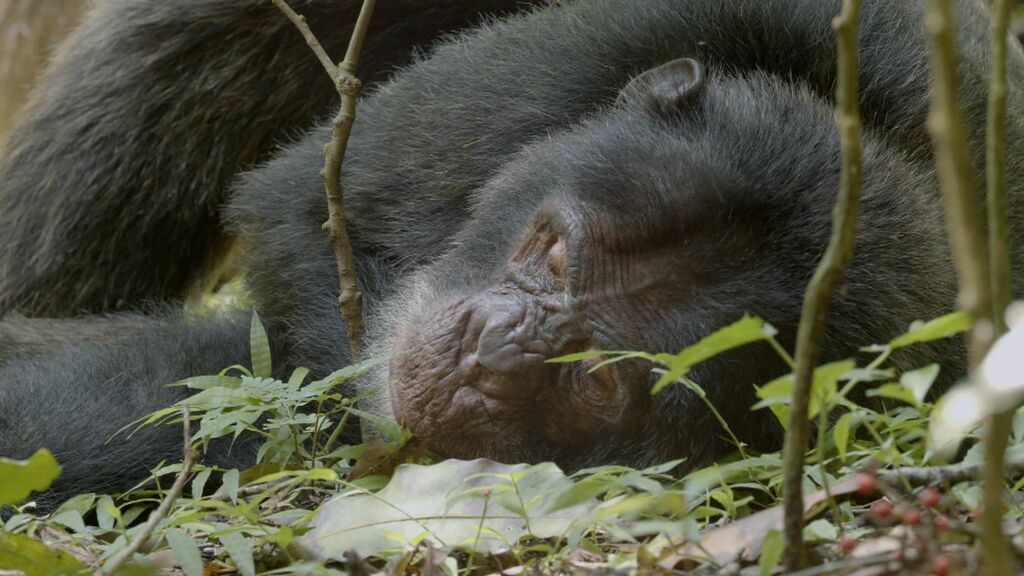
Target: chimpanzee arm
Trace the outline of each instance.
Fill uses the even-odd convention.
[[[92,338],[69,344],[60,334],[60,321],[44,321],[41,328],[29,328],[30,321],[0,324],[0,342],[15,340],[35,342],[35,353],[0,365],[0,457],[26,458],[40,448],[50,448],[63,468],[61,476],[41,501],[48,505],[80,492],[121,490],[145,478],[146,471],[165,459],[174,460],[181,457],[181,428],[177,426],[145,427],[131,437],[114,433],[130,422],[184,398],[194,391],[164,385],[194,375],[214,374],[233,364],[250,365],[248,314],[241,312],[210,317],[189,317],[179,314],[162,317],[122,316],[110,320],[90,318]],[[229,453],[226,444],[211,449],[207,462],[232,465],[251,465],[253,453],[244,436]],[[52,329],[56,334],[47,342],[42,332]],[[73,324],[72,332],[79,333],[89,328]],[[48,345],[56,351],[40,353]]]
[[[219,222],[219,211],[235,173],[266,158],[273,144],[329,112],[336,97],[332,84],[292,24],[267,0],[107,0],[98,4],[63,46],[35,89],[19,127],[11,134],[0,168],[0,314],[14,309],[28,315],[68,315],[184,295],[225,250],[226,239]],[[378,6],[364,51],[360,72],[365,80],[378,80],[412,56],[413,48],[444,32],[476,21],[483,14],[513,8],[518,0],[495,0],[467,3],[450,0],[402,0]],[[361,0],[292,0],[293,7],[304,14],[333,57],[341,58]]]
[[[15,359],[37,358],[42,359],[49,358],[68,347],[91,342],[114,342],[123,337],[130,336],[140,329],[140,316],[134,312],[101,316],[85,316],[77,318],[28,318],[12,314],[0,321],[0,366]]]

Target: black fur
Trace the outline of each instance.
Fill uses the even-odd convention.
[[[331,82],[292,25],[269,0],[192,0],[188,1],[102,0],[62,47],[40,82],[0,164],[0,314],[12,310],[31,315],[63,316],[135,307],[144,303],[187,296],[224,255],[228,241],[220,224],[220,211],[236,173],[266,159],[276,146],[326,113],[337,97]],[[478,21],[483,15],[513,8],[524,0],[487,0],[468,3],[451,0],[405,0],[381,3],[359,70],[370,86],[386,78],[396,66],[411,60],[414,48],[445,32]],[[295,2],[334,57],[342,56],[360,3],[356,0],[302,0]]]
[[[144,479],[148,469],[165,460],[172,462],[181,459],[182,446],[179,426],[145,427],[128,438],[127,431],[114,435],[133,419],[180,400],[184,390],[165,386],[187,374],[214,374],[232,364],[250,365],[248,314],[243,313],[207,318],[184,318],[172,313],[160,317],[126,316],[92,320],[91,332],[70,346],[63,327],[46,320],[27,320],[12,326],[0,322],[0,343],[6,344],[5,332],[14,332],[15,339],[39,335],[53,328],[61,344],[44,354],[34,354],[0,366],[0,432],[3,453],[8,456],[27,456],[42,446],[52,449],[63,469],[55,489],[38,500],[45,508],[75,493],[127,487],[126,482]],[[252,463],[256,450],[249,438],[240,443],[223,442],[211,450],[220,464],[242,466]],[[85,334],[74,320],[65,321],[76,334]]]
[[[784,343],[793,339],[803,290],[827,239],[840,162],[831,104],[835,58],[832,26],[837,0],[589,0],[542,8],[450,38],[376,88],[361,104],[345,164],[344,182],[375,352],[385,352],[404,339],[429,342],[431,319],[480,297],[490,303],[516,289],[515,251],[545,222],[554,221],[571,241],[565,298],[590,347],[675,351],[745,313],[761,315],[780,328]],[[202,90],[204,77],[224,81],[214,64],[187,55],[195,31],[168,26],[175,42],[156,50],[128,12],[101,17],[115,29],[71,51],[46,78],[28,121],[14,137],[1,178],[0,306],[30,314],[109,308],[113,302],[178,295],[200,272],[191,264],[217,252],[212,219],[228,177],[265,153],[264,143],[321,110],[305,93],[320,74],[309,55],[240,37],[216,51],[222,65],[254,74],[240,91]],[[953,307],[954,285],[927,133],[927,52],[920,1],[866,1],[861,26],[861,104],[865,122],[865,187],[856,257],[833,304],[824,358],[842,358]],[[38,446],[52,447],[69,472],[57,492],[123,486],[168,452],[178,436],[175,430],[151,431],[154,450],[100,448],[102,434],[66,436],[45,430],[55,418],[76,431],[123,423],[173,400],[169,395],[131,401],[161,383],[238,363],[246,338],[238,323],[129,316],[96,321],[96,344],[72,344],[62,336],[51,358],[31,319],[0,326],[0,342],[20,343],[0,372],[0,423],[23,438],[0,433],[0,452],[22,457]],[[229,212],[230,225],[248,242],[248,281],[256,306],[271,326],[281,366],[304,365],[321,374],[349,360],[336,305],[337,277],[329,245],[319,226],[327,216],[319,173],[328,127],[321,125],[239,179]],[[677,386],[651,400],[647,366],[618,367],[613,392],[626,398],[620,415],[585,411],[592,385],[545,388],[515,416],[537,425],[509,427],[493,435],[488,420],[448,418],[451,403],[439,401],[405,416],[445,454],[556,461],[568,466],[688,457],[690,467],[707,462],[728,449],[717,424],[695,397]],[[767,413],[749,413],[753,387],[785,371],[768,347],[752,347],[708,361],[693,373],[744,440],[764,448],[776,446],[780,435]],[[957,1],[961,89],[978,179],[982,182],[988,14],[977,0]],[[188,64],[166,79],[164,68],[145,68],[122,88],[73,108],[81,123],[64,115],[84,81],[67,73],[97,58],[115,69],[148,60],[110,42],[128,36],[147,54]],[[623,88],[638,74],[682,56],[700,61],[705,77],[693,97],[673,111]],[[1009,179],[1012,221],[1021,222],[1024,56],[1014,43],[1010,55]],[[907,366],[940,360],[952,375],[963,363],[959,345],[945,342],[912,350],[897,360]],[[156,102],[189,104],[187,108],[152,107],[152,116],[120,116],[135,103],[155,104],[145,74],[156,74],[167,90]],[[562,410],[566,419],[599,421],[562,443],[546,424]],[[94,390],[105,402],[33,401],[41,396],[77,398]],[[116,2],[164,13],[165,1]],[[265,14],[264,24],[283,34],[287,26]],[[137,339],[109,323],[128,322]],[[250,10],[218,13],[243,20]],[[375,408],[390,415],[387,396]],[[388,382],[385,370],[369,386]],[[1013,261],[1023,263],[1018,241]]]

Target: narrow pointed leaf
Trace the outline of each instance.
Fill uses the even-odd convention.
[[[272,373],[271,355],[269,341],[263,325],[257,312],[253,311],[252,319],[250,329],[250,347],[253,376],[264,378],[270,378]]]

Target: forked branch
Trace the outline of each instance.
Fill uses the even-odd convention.
[[[271,0],[297,28],[332,80],[340,97],[340,108],[332,123],[332,139],[324,146],[325,162],[321,175],[324,181],[328,207],[328,219],[322,226],[332,241],[339,275],[339,306],[346,325],[353,363],[359,361],[362,353],[365,328],[362,311],[363,297],[359,286],[355,260],[348,231],[341,178],[341,170],[356,112],[356,104],[362,85],[355,75],[358,60],[375,5],[375,0],[364,0],[343,61],[335,64],[309,27],[304,17],[298,14],[283,0]]]

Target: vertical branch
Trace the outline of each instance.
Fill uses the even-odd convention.
[[[934,144],[936,164],[944,200],[947,226],[954,260],[959,278],[959,306],[973,316],[976,322],[970,338],[969,353],[972,367],[984,356],[986,334],[991,332],[991,300],[985,254],[980,233],[981,227],[977,193],[972,180],[973,170],[967,147],[967,136],[957,94],[956,56],[952,26],[951,0],[930,0],[926,20],[927,28],[932,40],[931,62],[932,74],[932,104],[927,123]]]
[[[363,299],[359,286],[354,256],[348,232],[341,179],[341,170],[356,112],[356,104],[362,85],[355,75],[357,62],[375,6],[375,0],[364,0],[343,61],[339,65],[334,63],[314,35],[303,17],[292,10],[284,0],[271,0],[289,19],[300,32],[331,78],[339,94],[341,102],[340,108],[332,123],[332,139],[324,146],[325,162],[321,175],[324,181],[328,207],[328,220],[322,225],[333,244],[340,285],[339,306],[346,325],[353,361],[359,361],[363,348],[364,321],[362,313]]]
[[[859,57],[857,47],[857,35],[861,0],[844,0],[841,14],[832,22],[837,34],[837,89],[836,94],[837,118],[842,154],[840,189],[833,211],[831,236],[824,254],[809,284],[805,295],[797,338],[794,376],[795,380],[784,449],[783,482],[786,551],[785,564],[788,571],[797,570],[804,562],[802,534],[804,509],[802,491],[803,468],[809,433],[809,404],[814,368],[818,360],[827,310],[833,293],[852,257],[853,252],[862,179],[861,124],[859,113]]]
[[[986,347],[1007,330],[1004,314],[1012,299],[1012,273],[1009,249],[1009,232],[1005,164],[1006,103],[1007,91],[1007,45],[1011,8],[1010,0],[996,0],[993,4],[993,21],[991,41],[991,78],[988,97],[986,144],[986,163],[989,264],[989,275],[991,295],[991,320],[994,331]],[[1016,405],[1006,410],[992,415],[985,430],[985,457],[982,470],[984,515],[981,520],[983,533],[982,541],[986,557],[996,560],[987,564],[986,572],[993,574],[1008,574],[1013,567],[1012,557],[1002,531],[1003,499],[1005,477],[1004,460]]]
[[[969,341],[970,371],[975,372],[993,340],[996,330],[994,311],[995,293],[1002,290],[992,281],[1008,282],[1008,269],[988,271],[977,192],[972,181],[973,170],[967,147],[968,142],[957,94],[956,65],[951,0],[930,0],[926,23],[932,42],[932,108],[928,120],[928,127],[933,139],[938,172],[943,193],[948,232],[959,279],[959,305],[976,319]],[[1013,572],[1013,558],[1001,526],[1003,514],[1003,462],[1010,422],[1006,415],[996,415],[989,423],[986,435],[986,453],[982,473],[984,480],[984,513],[982,521],[986,574],[1007,575]],[[989,200],[998,213],[989,215],[996,224],[993,230],[993,263],[1001,269],[1005,254],[997,254],[1000,242],[1005,250],[1005,224],[995,220],[1005,219],[1005,185],[1003,171],[1003,131],[1005,100],[1005,64],[1006,22],[1000,23],[998,14],[993,39],[993,59],[993,87],[990,95],[988,149]]]
[[[997,335],[1008,330],[1003,316],[1012,299],[1011,259],[1009,249],[1009,233],[1005,163],[1005,143],[1007,108],[1007,46],[1012,4],[1010,0],[994,0],[993,6],[994,14],[991,43],[991,79],[988,98],[987,121],[987,154],[986,165],[991,294],[993,312],[992,319]]]

